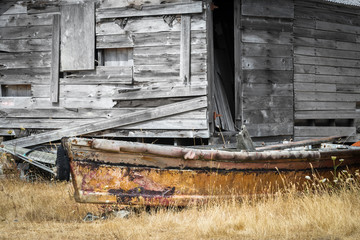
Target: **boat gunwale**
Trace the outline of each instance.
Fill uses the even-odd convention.
[[[87,147],[95,151],[102,151],[112,153],[147,154],[160,157],[179,158],[186,160],[205,160],[219,162],[261,162],[283,160],[292,161],[296,160],[301,161],[309,161],[309,162],[322,160],[330,158],[334,156],[338,158],[360,156],[360,147],[351,147],[347,149],[329,149],[325,148],[320,150],[280,150],[276,150],[261,152],[248,152],[244,151],[238,152],[230,152],[222,150],[205,150],[195,149],[188,147],[182,147],[162,145],[158,145],[143,143],[131,142],[116,140],[97,139],[77,138],[69,138],[64,141],[65,145],[71,145]],[[152,149],[148,149],[149,145]]]

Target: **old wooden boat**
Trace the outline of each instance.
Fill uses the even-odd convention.
[[[284,150],[256,152],[235,152],[219,150],[208,150],[120,141],[100,139],[72,138],[63,138],[62,143],[70,163],[72,179],[75,189],[75,197],[77,201],[91,203],[112,203],[130,205],[183,205],[200,202],[215,198],[231,198],[247,194],[259,194],[270,193],[283,187],[286,182],[296,182],[299,187],[306,181],[305,177],[315,173],[318,177],[332,179],[334,166],[339,164],[351,171],[360,168],[360,147],[328,148],[324,147],[316,150]]]

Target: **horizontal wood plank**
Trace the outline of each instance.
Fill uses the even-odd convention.
[[[356,51],[356,49],[338,50],[340,49],[331,49],[315,47],[295,46],[297,47],[294,47],[294,53],[300,55],[312,56],[323,57],[327,57],[341,59],[348,59],[359,60],[360,58],[360,51]],[[359,42],[359,46],[360,48],[360,44]]]
[[[96,36],[103,35],[125,34],[142,33],[146,33],[169,32],[180,32],[180,25],[181,25],[178,21],[174,21],[172,26],[170,26],[164,21],[162,17],[144,17],[140,18],[130,18],[124,28],[121,28],[116,21],[100,22],[96,24]],[[202,30],[206,30],[206,22],[203,16],[194,15],[191,19],[191,29],[197,31]]]
[[[292,39],[292,33],[290,32],[267,31],[248,30],[243,30],[242,35],[242,42],[251,43],[259,43],[280,44],[291,44],[293,40]]]
[[[341,67],[356,68],[360,67],[360,59],[356,60],[343,59],[333,58],[321,57],[309,56],[305,56],[297,55],[295,56],[294,57],[294,63],[299,64],[306,64],[320,66],[332,66]]]
[[[3,52],[13,53],[22,52],[42,52],[51,51],[51,44],[52,40],[49,38],[45,38],[47,39],[31,39],[11,40],[0,40],[0,51]]]
[[[273,84],[282,84],[291,83],[293,80],[293,71],[272,70],[255,70],[251,69],[249,70],[243,70],[243,82],[246,83]]]
[[[243,99],[243,109],[246,110],[270,110],[274,108],[285,108],[289,109],[293,107],[293,96],[277,96],[270,95],[266,96],[244,96]]]
[[[52,25],[52,16],[47,14],[37,15],[17,14],[19,15],[1,15],[0,18],[0,27],[13,27],[30,26]]]
[[[287,108],[289,109],[284,108],[280,109],[276,108],[272,108],[268,110],[244,110],[243,113],[243,117],[246,124],[252,124],[256,125],[257,124],[274,123],[278,123],[279,125],[293,122],[293,108]]]
[[[265,124],[267,123],[263,124],[251,124],[246,126],[252,138],[253,137],[260,137],[281,136],[286,136],[293,135],[293,128],[294,128],[292,123],[286,123],[281,124],[277,123],[273,123]]]
[[[27,68],[31,68],[50,67],[51,65],[51,52],[30,52],[26,53],[4,53],[0,55],[0,69],[14,69]]]
[[[297,92],[326,92],[335,93],[337,92],[335,84],[317,83],[309,83],[303,84],[305,83],[300,83],[296,82],[295,84],[294,82],[294,91]]]
[[[342,50],[347,50],[352,49],[356,51],[357,51],[358,47],[359,47],[359,43],[353,42],[346,42],[333,39],[328,40],[324,39],[315,38],[312,36],[307,37],[295,35],[294,38],[294,44],[297,46],[308,46],[313,47],[326,48]]]
[[[109,138],[118,137],[125,138],[123,137],[134,138],[209,138],[210,134],[208,130],[190,130],[192,131],[186,130],[113,130],[115,131],[100,133],[95,135],[91,134],[90,136],[102,137]]]
[[[243,84],[243,96],[293,96],[293,84],[289,83],[290,84]]]
[[[242,10],[242,15],[249,16],[274,17],[275,18],[293,18],[294,16],[294,5],[293,1],[281,0],[243,0],[242,5],[241,12]]]
[[[356,112],[353,108],[353,110],[346,110],[348,111],[343,110],[339,110],[319,111],[317,110],[313,111],[296,111],[295,114],[295,119],[351,119],[360,118],[360,112]]]
[[[357,76],[341,76],[341,77],[334,75],[326,75],[306,74],[294,74],[294,82],[299,82],[305,83],[309,82],[310,83],[314,83],[343,84],[350,84],[348,85],[358,84],[359,81]]]
[[[174,32],[156,32],[136,33],[132,33],[109,35],[97,35],[96,40],[96,48],[100,49],[107,48],[121,48],[134,47],[136,44],[136,47],[157,46],[180,45],[180,31]],[[191,45],[206,45],[206,30],[191,30]]]
[[[325,110],[353,110],[357,107],[356,106],[355,102],[338,102],[334,99],[331,99],[327,101],[296,101],[295,104],[295,111],[306,110],[320,111]]]
[[[243,29],[252,30],[274,31],[285,32],[292,32],[293,25],[293,21],[290,19],[280,19],[276,18],[274,19],[270,18],[258,17],[247,17],[243,16],[241,20],[241,24]]]
[[[99,8],[96,14],[97,19],[108,18],[116,18],[135,17],[150,16],[163,15],[186,14],[190,14],[201,13],[203,10],[202,2],[200,0],[199,2],[183,3],[168,4],[152,5],[143,5],[140,9],[124,7],[120,8]]]
[[[0,39],[3,40],[8,40],[13,39],[11,40],[18,39],[42,39],[51,38],[52,32],[52,27],[51,25],[49,25],[44,26],[36,26],[16,27],[1,27],[0,30]]]
[[[125,114],[131,113],[136,111],[149,109],[147,108],[138,107],[136,108],[123,108],[101,109],[93,109],[90,111],[86,108],[72,108],[56,108],[34,109],[0,109],[0,117],[13,119],[17,118],[24,119],[30,118],[31,119],[64,119],[62,120],[71,119],[90,119],[94,118],[101,119],[107,119],[121,116]],[[206,110],[202,109],[200,110],[190,111],[190,112],[178,114],[173,117],[166,117],[169,119],[173,118],[176,119],[206,119]]]
[[[178,97],[185,97],[202,96],[207,94],[207,87],[205,86],[186,86],[182,87],[172,87],[168,88],[150,89],[142,88],[144,89],[137,89],[134,91],[124,91],[123,93],[119,93],[114,96],[114,100],[124,100],[147,99],[161,98]]]
[[[43,119],[22,119],[4,118],[0,118],[0,128],[35,129],[61,129],[65,126],[73,126],[73,127],[92,123],[95,121],[99,122],[105,119]],[[166,118],[137,124],[128,125],[123,127],[119,127],[118,129],[142,129],[146,130],[151,129],[175,130],[180,129],[188,130],[195,129],[207,129],[207,123],[206,119],[170,119]]]
[[[317,137],[338,136],[350,136],[356,133],[356,131],[355,127],[332,127],[312,126],[295,126],[294,129],[294,133],[295,137]]]
[[[294,27],[294,35],[296,36],[307,37],[311,37],[317,39],[334,40],[346,42],[355,43],[357,42],[357,38],[356,34],[350,33],[342,33],[340,34],[336,32],[332,32],[320,30],[313,29],[303,28]]]
[[[249,57],[288,57],[292,55],[292,45],[288,45],[280,44],[282,45],[272,44],[254,44],[247,43],[243,44],[243,55]]]
[[[253,69],[266,70],[282,70],[286,71],[294,69],[293,68],[293,59],[289,57],[281,57],[277,58],[269,57],[243,57],[242,60],[242,68],[245,70]]]
[[[337,93],[317,92],[295,92],[295,100],[298,101],[332,101],[347,102],[351,102],[356,101],[360,99],[360,94],[344,93]]]
[[[76,98],[75,96],[72,98],[60,98],[58,107],[73,108],[86,108],[97,109],[112,108],[116,103],[110,98],[103,98],[99,99],[95,97],[93,98]],[[31,108],[49,108],[53,107],[52,103],[49,100],[49,98],[43,98],[21,97],[2,97],[0,100],[0,108],[14,108],[18,109]]]

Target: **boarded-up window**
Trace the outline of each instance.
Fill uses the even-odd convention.
[[[92,70],[95,68],[95,8],[94,3],[89,2],[81,4],[65,5],[61,6],[61,71]]]
[[[27,97],[31,96],[31,85],[27,85],[23,84],[24,85],[1,85],[1,96],[4,97]]]
[[[103,53],[104,59],[104,66],[133,66],[133,49],[131,48],[117,48],[115,49],[104,49],[104,55]]]

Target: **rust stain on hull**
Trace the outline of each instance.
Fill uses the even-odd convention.
[[[85,144],[80,146],[66,144],[70,160],[72,177],[75,190],[75,197],[78,202],[101,203],[115,203],[127,205],[184,205],[206,201],[215,198],[229,198],[251,194],[263,194],[272,193],[284,187],[284,178],[288,182],[296,183],[297,188],[302,188],[305,176],[313,174],[314,168],[320,177],[332,178],[332,172],[334,163],[331,159],[331,153],[326,153],[315,159],[284,159],[232,162],[227,161],[191,160],[185,160],[179,157],[158,156],[150,153],[120,152],[116,153],[93,149]],[[342,167],[347,166],[350,171],[357,169],[360,165],[360,153],[357,151],[337,152],[338,159],[343,157],[345,161]]]

